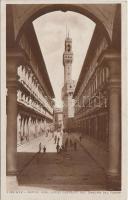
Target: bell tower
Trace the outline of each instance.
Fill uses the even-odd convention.
[[[64,75],[64,85],[62,89],[62,93],[63,109],[63,122],[64,128],[69,129],[69,124],[70,118],[74,117],[74,100],[72,99],[75,87],[75,81],[72,80],[72,65],[73,59],[72,44],[72,40],[69,36],[69,32],[65,40],[65,44],[63,56]]]
[[[72,45],[72,40],[69,36],[69,33],[65,40],[65,51],[63,55],[63,59],[64,71],[64,84],[69,83],[71,81],[72,65],[73,60]]]

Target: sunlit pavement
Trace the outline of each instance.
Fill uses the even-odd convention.
[[[48,134],[50,135],[46,137],[45,135],[43,136],[38,137],[25,144],[21,145],[17,147],[17,152],[38,152],[39,150],[39,144],[41,143],[42,150],[40,151],[44,151],[43,150],[44,145],[46,148],[46,152],[56,152],[56,144],[54,142],[54,137],[53,139],[52,135]],[[60,137],[59,145],[61,146],[62,142],[62,137]]]
[[[102,168],[100,168],[84,149],[77,143],[77,149],[75,152],[74,148],[69,146],[67,152],[56,154],[56,146],[53,139],[48,141],[48,137],[44,142],[44,138],[40,137],[35,140],[29,146],[23,147],[30,151],[31,148],[37,144],[35,149],[37,153],[39,142],[43,144],[47,145],[47,150],[46,154],[42,153],[38,154],[26,168],[22,172],[18,177],[18,181],[20,189],[24,190],[26,186],[31,190],[32,188],[43,191],[79,191],[102,190],[106,190],[106,177],[104,172]],[[23,160],[23,154],[22,157]]]

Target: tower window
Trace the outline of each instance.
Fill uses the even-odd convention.
[[[69,52],[71,48],[69,44],[67,46],[68,53]]]

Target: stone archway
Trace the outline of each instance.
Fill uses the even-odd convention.
[[[106,4],[105,6],[101,4],[35,4],[31,5],[27,4],[28,5],[22,4],[23,5],[18,4],[14,4],[12,5],[7,5],[7,17],[9,14],[10,18],[9,20],[14,21],[13,22],[13,26],[14,25],[12,29],[14,34],[14,40],[18,41],[22,33],[24,28],[26,25],[42,15],[50,12],[59,11],[64,11],[62,12],[71,11],[76,12],[81,14],[84,15],[92,20],[97,24],[101,25],[101,31],[103,31],[106,37],[109,42],[112,40],[113,27],[113,23],[115,15],[117,8],[117,4]],[[7,20],[7,29],[9,24]],[[11,14],[13,15],[11,20]]]
[[[103,5],[89,5],[91,4],[86,5],[78,4],[74,5],[70,4],[60,4],[44,5],[36,4],[34,5],[8,5],[7,8],[7,20],[7,46],[12,47],[19,43],[20,38],[24,30],[27,26],[29,24],[34,20],[40,16],[47,13],[52,12],[59,10],[64,12],[68,11],[72,11],[77,12],[84,15],[88,17],[101,27],[101,32],[102,30],[104,34],[107,39],[108,43],[111,44],[114,37],[113,31],[115,31],[116,22],[114,21],[117,8],[117,4],[110,5],[106,5],[105,9]],[[7,72],[9,70],[14,78],[13,85],[10,87],[10,83],[8,80],[8,84],[7,87],[10,88],[10,108],[14,108],[16,104],[16,103],[13,98],[12,93],[12,89],[14,93],[15,91],[15,101],[16,99],[16,71],[17,63],[19,63],[19,59],[23,59],[22,53],[15,50],[11,50],[10,54],[7,54],[7,60],[9,63],[9,65],[7,61]],[[8,122],[10,122],[7,127],[11,126],[12,134],[13,136],[14,134],[14,130],[16,133],[15,127],[16,129],[16,123],[13,123],[13,127],[12,128],[11,120],[11,116],[8,116]],[[12,171],[12,175],[16,173],[15,169],[13,169],[13,166],[16,161],[14,157],[14,160],[10,160],[12,161],[12,166],[10,166],[10,171]],[[14,117],[16,120],[16,108],[14,113],[13,111]],[[14,67],[13,70],[9,67],[11,66]],[[12,138],[12,143],[14,143],[13,139],[15,139],[16,138]],[[10,132],[10,129],[8,129],[8,132]],[[119,64],[119,69],[120,67],[120,62]],[[116,44],[116,41],[113,42]],[[13,101],[13,105],[12,107],[12,103]],[[114,110],[113,113],[115,113]],[[8,160],[10,159],[9,157]]]

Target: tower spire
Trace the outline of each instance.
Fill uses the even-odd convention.
[[[67,24],[66,25],[66,38],[69,38],[69,30]]]
[[[69,29],[68,31],[68,39],[69,37]]]
[[[67,37],[67,23],[66,25],[66,39]]]

